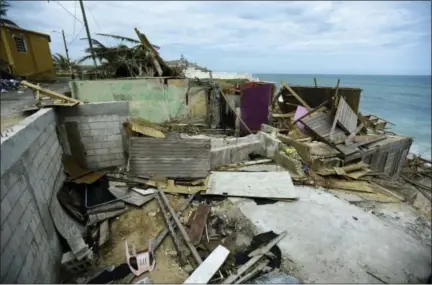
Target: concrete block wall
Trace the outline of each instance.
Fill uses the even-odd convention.
[[[62,252],[59,239],[50,215],[49,206],[51,200],[60,187],[65,179],[61,161],[62,149],[57,138],[55,114],[52,109],[42,109],[12,128],[6,137],[1,137],[1,267],[1,283],[58,283],[59,262]]]
[[[123,124],[129,117],[129,102],[104,102],[100,103],[92,103],[61,109],[57,114],[57,123],[61,144],[66,154],[74,155],[78,162],[90,169],[97,169],[115,166],[121,166],[125,165],[126,157],[126,152],[128,144],[126,134],[124,130]]]

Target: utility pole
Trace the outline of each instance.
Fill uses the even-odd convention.
[[[72,79],[74,79],[74,75],[73,75],[71,63],[68,51],[65,35],[64,30],[62,30],[62,33],[64,44],[66,55],[68,62],[69,72],[71,73]]]
[[[98,66],[97,65],[94,53],[92,42],[89,29],[85,12],[84,5],[82,0],[79,0],[81,9],[82,10],[83,20],[85,26],[90,49],[92,58],[93,60],[94,66]]]

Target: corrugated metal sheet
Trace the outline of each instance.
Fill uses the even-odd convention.
[[[130,172],[137,175],[146,176],[160,176],[172,178],[202,178],[208,176],[210,169],[210,140],[176,139],[164,139],[137,137],[131,137],[129,149],[130,160],[129,162]]]
[[[350,134],[355,131],[355,130],[357,126],[357,116],[356,114],[350,107],[342,97],[340,97],[340,98],[334,120],[337,120],[340,126]]]

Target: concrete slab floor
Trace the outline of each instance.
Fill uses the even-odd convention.
[[[288,235],[278,244],[282,251],[284,257],[292,261],[298,269],[297,276],[306,283],[382,283],[371,274],[389,283],[425,282],[431,273],[431,247],[422,240],[416,238],[388,221],[382,219],[363,209],[338,198],[324,191],[308,187],[295,187],[300,200],[292,202],[282,202],[258,206],[254,201],[240,198],[230,198],[240,209],[247,219],[251,221],[260,232],[272,230],[277,233],[287,230]]]

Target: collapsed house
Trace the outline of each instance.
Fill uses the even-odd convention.
[[[278,246],[288,233],[268,231],[254,236],[244,220],[231,217],[225,207],[226,197],[245,198],[260,204],[280,202],[295,204],[299,197],[294,185],[320,186],[331,191],[352,191],[365,198],[386,202],[398,202],[406,200],[401,194],[387,189],[380,184],[381,180],[398,180],[413,139],[386,133],[387,122],[372,116],[364,116],[359,113],[360,89],[291,86],[285,85],[276,93],[274,84],[263,82],[247,82],[237,87],[229,94],[212,80],[168,78],[136,78],[132,79],[70,82],[71,98],[26,82],[20,83],[61,102],[37,105],[35,109],[41,109],[16,126],[1,142],[2,160],[2,281],[7,282],[145,283],[259,283],[278,282],[299,283],[298,279],[281,272],[281,251]],[[253,236],[242,248],[236,244],[240,234]],[[423,172],[429,173],[430,167],[425,166]]]

